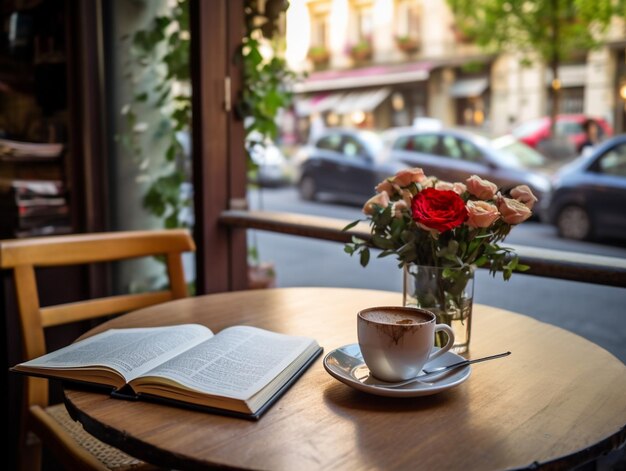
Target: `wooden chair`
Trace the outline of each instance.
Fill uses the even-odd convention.
[[[186,230],[158,230],[74,235],[0,241],[0,268],[13,270],[25,361],[46,354],[44,328],[121,313],[187,296],[181,253],[195,250],[194,242]],[[38,469],[41,461],[41,440],[67,469],[135,469],[149,467],[144,463],[99,441],[83,430],[81,426],[70,418],[63,404],[49,406],[47,380],[28,377],[24,383],[24,408],[21,422],[19,460],[21,469]],[[40,307],[35,272],[36,267],[79,265],[164,254],[166,258],[170,289],[164,291],[114,296],[47,307]]]

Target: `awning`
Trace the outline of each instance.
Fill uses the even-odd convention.
[[[319,113],[331,110],[338,114],[347,114],[356,111],[361,111],[365,112],[373,110],[388,97],[391,91],[389,88],[382,88],[360,92],[325,94],[317,94],[311,97],[304,98],[300,97],[296,98],[295,105],[296,114],[301,117],[308,116],[315,113]]]
[[[344,95],[343,93],[336,93],[332,94],[322,93],[307,98],[297,97],[294,104],[295,106],[295,111],[298,116],[308,116],[315,113],[321,113],[334,108],[342,99]]]
[[[460,79],[455,82],[450,89],[449,93],[451,97],[456,98],[476,97],[482,95],[488,86],[488,82],[487,78],[475,78],[471,79]]]
[[[305,81],[294,85],[294,93],[304,93],[330,90],[351,89],[362,87],[384,86],[393,84],[423,81],[428,79],[430,71],[435,65],[429,62],[416,63],[393,66],[388,65],[374,66],[357,69],[339,70],[330,70],[311,73]]]
[[[355,92],[347,93],[334,108],[334,111],[338,114],[347,114],[356,111],[361,111],[366,112],[371,111],[377,107],[390,93],[390,88],[383,88],[364,92]]]

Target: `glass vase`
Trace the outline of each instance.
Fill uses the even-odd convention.
[[[469,267],[459,268],[444,268],[412,264],[404,267],[403,306],[417,307],[431,311],[437,316],[437,323],[444,323],[452,327],[455,335],[455,342],[452,350],[456,353],[463,353],[468,351],[470,342],[474,279],[474,270]],[[438,333],[435,342],[436,346],[446,345],[445,333]]]

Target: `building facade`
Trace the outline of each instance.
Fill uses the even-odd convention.
[[[455,26],[454,18],[446,0],[292,0],[287,16],[287,59],[294,70],[307,72],[307,77],[295,86],[296,98],[295,114],[301,134],[306,135],[310,126],[320,122],[326,126],[344,125],[376,129],[413,125],[425,117],[438,119],[444,126],[472,127],[493,134],[503,134],[519,123],[548,114],[551,78],[550,71],[538,60],[527,66],[522,66],[519,56],[514,54],[490,55],[468,41]],[[605,46],[582,56],[580,62],[562,65],[560,71],[562,113],[583,113],[603,117],[620,131],[625,128],[624,105],[626,98],[626,78],[624,58],[624,22],[616,20],[610,29]]]

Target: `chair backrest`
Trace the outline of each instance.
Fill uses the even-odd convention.
[[[19,313],[21,334],[25,361],[46,354],[44,328],[117,314],[187,296],[181,253],[195,250],[195,245],[187,230],[156,230],[82,234],[0,241],[0,269],[12,269]],[[169,289],[163,291],[113,296],[45,307],[40,307],[35,271],[35,267],[53,267],[115,261],[163,254],[166,259],[169,282]],[[47,381],[29,377],[26,382],[27,407],[33,405],[46,406],[48,402]]]

